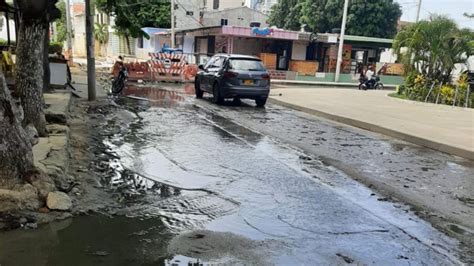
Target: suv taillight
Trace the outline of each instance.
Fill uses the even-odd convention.
[[[262,74],[261,78],[262,76],[262,79],[267,80],[271,79],[270,78],[270,75],[268,74]]]

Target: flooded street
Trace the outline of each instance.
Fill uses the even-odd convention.
[[[387,138],[382,138],[330,122],[313,120],[302,114],[271,104],[264,109],[255,107],[252,101],[215,107],[208,99],[196,100],[192,86],[167,85],[163,88],[131,87],[124,93],[129,96],[115,100],[121,109],[114,119],[103,119],[101,130],[105,132],[100,143],[108,156],[98,157],[91,165],[91,170],[102,171],[101,187],[110,192],[123,208],[102,214],[83,216],[43,226],[36,230],[19,230],[0,234],[0,265],[201,265],[196,263],[262,265],[331,265],[350,264],[403,265],[455,265],[461,263],[461,252],[458,241],[445,235],[417,216],[408,205],[391,201],[370,188],[356,181],[362,175],[388,176],[397,175],[413,188],[407,187],[407,192],[423,185],[432,174],[465,176],[466,180],[474,175],[474,168],[470,162]],[[467,218],[472,217],[470,212],[459,209]],[[354,169],[354,176],[346,169]]]

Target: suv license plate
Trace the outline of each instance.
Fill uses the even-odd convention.
[[[244,85],[253,85],[254,83],[254,81],[252,80],[244,80],[243,84],[244,82]]]

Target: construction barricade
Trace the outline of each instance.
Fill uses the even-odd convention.
[[[186,56],[182,54],[155,53],[154,53],[150,53],[150,57],[152,58],[149,62],[150,69],[153,81],[178,82],[185,82],[184,72],[187,62],[185,59]]]
[[[170,82],[193,82],[198,70],[198,66],[188,64],[188,55],[182,54],[154,53],[149,53],[151,59],[146,62],[131,62],[123,63],[128,72],[128,79],[131,81],[136,81],[140,80],[147,81]],[[120,63],[116,61],[112,73],[114,77],[117,77],[120,70]]]

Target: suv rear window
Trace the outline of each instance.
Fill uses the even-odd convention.
[[[231,58],[229,62],[229,69],[233,70],[250,71],[265,71],[265,67],[263,66],[262,62],[258,60],[246,59]]]

